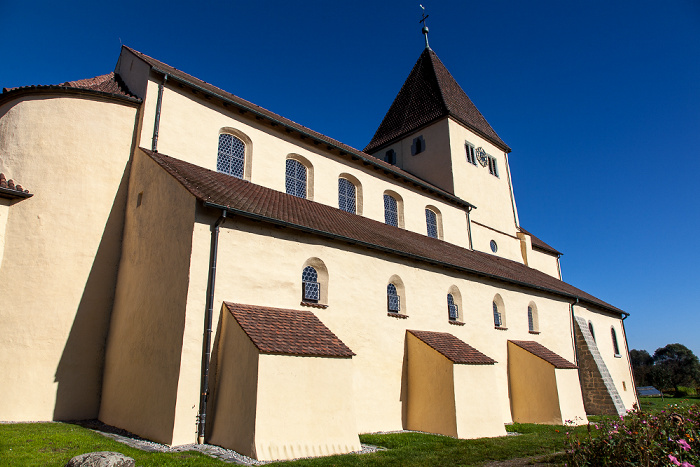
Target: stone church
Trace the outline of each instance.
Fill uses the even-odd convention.
[[[123,46],[113,72],[85,80],[4,89],[0,98],[0,421],[97,419],[157,442],[176,445],[199,441],[220,445],[262,460],[344,453],[360,449],[358,433],[410,429],[464,438],[503,436],[506,423],[585,423],[587,414],[621,414],[637,403],[624,327],[627,313],[561,280],[560,252],[520,225],[512,186],[508,146],[497,134],[427,43],[372,139],[362,151],[352,148],[130,48]]]

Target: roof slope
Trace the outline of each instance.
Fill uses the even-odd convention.
[[[551,364],[556,368],[561,369],[574,369],[578,368],[577,366],[535,341],[528,341],[508,340],[517,346],[546,361]]]
[[[464,342],[452,334],[441,332],[437,332],[413,330],[406,330],[410,333],[454,363],[461,364],[495,364],[497,362]]]
[[[417,61],[369,144],[363,150],[369,152],[388,144],[414,131],[427,124],[446,116],[451,116],[505,151],[510,153],[510,148],[503,142],[469,98],[434,52],[430,49],[425,49]]]
[[[626,313],[621,310],[560,280],[519,263],[492,255],[467,249],[447,242],[395,227],[332,207],[300,198],[194,165],[165,155],[140,148],[177,180],[198,199],[216,207],[225,208],[232,213],[356,244],[444,267],[454,268],[466,272],[548,292],[571,299],[575,298],[616,313]]]
[[[345,152],[350,155],[353,160],[358,160],[360,164],[373,166],[381,170],[386,174],[391,174],[403,182],[412,184],[435,194],[460,207],[475,207],[466,201],[400,168],[315,131],[219,88],[151,57],[126,46],[122,46],[141,59],[157,71],[168,75],[212,95],[225,99],[240,108],[275,122],[275,126],[281,131],[286,131],[280,124],[288,129],[292,129],[304,135],[329,145],[328,149],[335,148]]]
[[[18,90],[37,89],[71,89],[95,91],[115,96],[127,97],[133,99],[138,99],[130,93],[126,86],[114,72],[92,78],[64,82],[57,85],[46,85],[26,86],[11,88],[4,88],[3,91],[5,93]]]
[[[549,252],[560,256],[564,254],[562,253],[543,241],[539,238],[534,235],[530,232],[519,226],[519,230],[531,237],[531,243],[534,248]]]
[[[28,190],[24,189],[21,185],[17,184],[16,185],[13,179],[7,180],[4,173],[0,173],[0,197],[12,199],[17,198],[27,198],[33,196]]]
[[[350,358],[355,354],[329,329],[310,311],[273,308],[224,302],[225,306],[261,353],[266,354],[281,354],[288,355]]]

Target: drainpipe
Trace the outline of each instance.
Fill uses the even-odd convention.
[[[571,325],[572,339],[572,343],[574,350],[574,354],[575,362],[574,362],[578,367],[578,360],[579,360],[576,342],[575,326],[576,326],[574,311],[574,306],[579,304],[579,300],[580,299],[576,298],[574,303],[570,304]],[[579,372],[580,374],[580,367]]]
[[[470,213],[472,208],[470,207],[468,208],[467,209],[467,220],[468,234],[469,246],[470,250],[473,250],[472,234],[471,229]]]
[[[630,316],[628,314],[624,314],[621,320],[621,325],[624,341],[628,363],[628,367],[630,372],[631,381],[633,388],[637,407],[640,408],[638,396],[636,388],[636,383],[633,370],[629,356],[629,350],[624,323],[624,320]],[[663,399],[663,392],[662,394],[662,401]]]
[[[153,133],[152,146],[152,151],[157,153],[157,144],[158,140],[159,126],[161,111],[162,100],[163,90],[166,83],[168,79],[168,74],[164,74],[163,80],[161,84],[159,84],[157,102]]]
[[[227,217],[227,211],[222,209],[222,214],[213,225],[211,231],[210,267],[208,281],[208,289],[206,303],[202,359],[201,391],[200,396],[200,403],[198,421],[198,444],[204,444],[207,403],[207,398],[209,390],[209,371],[211,352],[212,319],[215,287],[216,269],[218,246],[219,227],[224,222]]]

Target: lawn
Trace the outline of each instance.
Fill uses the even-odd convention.
[[[352,466],[458,466],[480,465],[492,461],[551,454],[563,451],[567,431],[582,434],[588,429],[584,426],[572,429],[567,427],[529,424],[514,424],[507,427],[507,431],[521,433],[517,436],[471,440],[460,440],[448,437],[419,433],[367,434],[359,436],[362,442],[382,447],[387,449],[371,454],[335,456],[269,464],[273,466],[297,467]],[[78,454],[95,451],[117,451],[135,459],[138,466],[223,466],[228,464],[196,452],[166,453],[150,453],[131,448],[80,426],[64,423],[0,424],[0,466],[52,466],[63,467],[69,459]],[[688,405],[700,403],[700,396],[681,398],[640,398],[642,409],[646,411],[667,410],[675,405]],[[562,458],[552,460],[563,463]]]

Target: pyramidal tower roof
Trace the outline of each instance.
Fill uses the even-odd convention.
[[[369,152],[389,144],[418,129],[443,117],[450,116],[463,124],[501,149],[507,152],[511,151],[489,124],[431,48],[426,47],[420,56],[369,144],[363,151]]]

